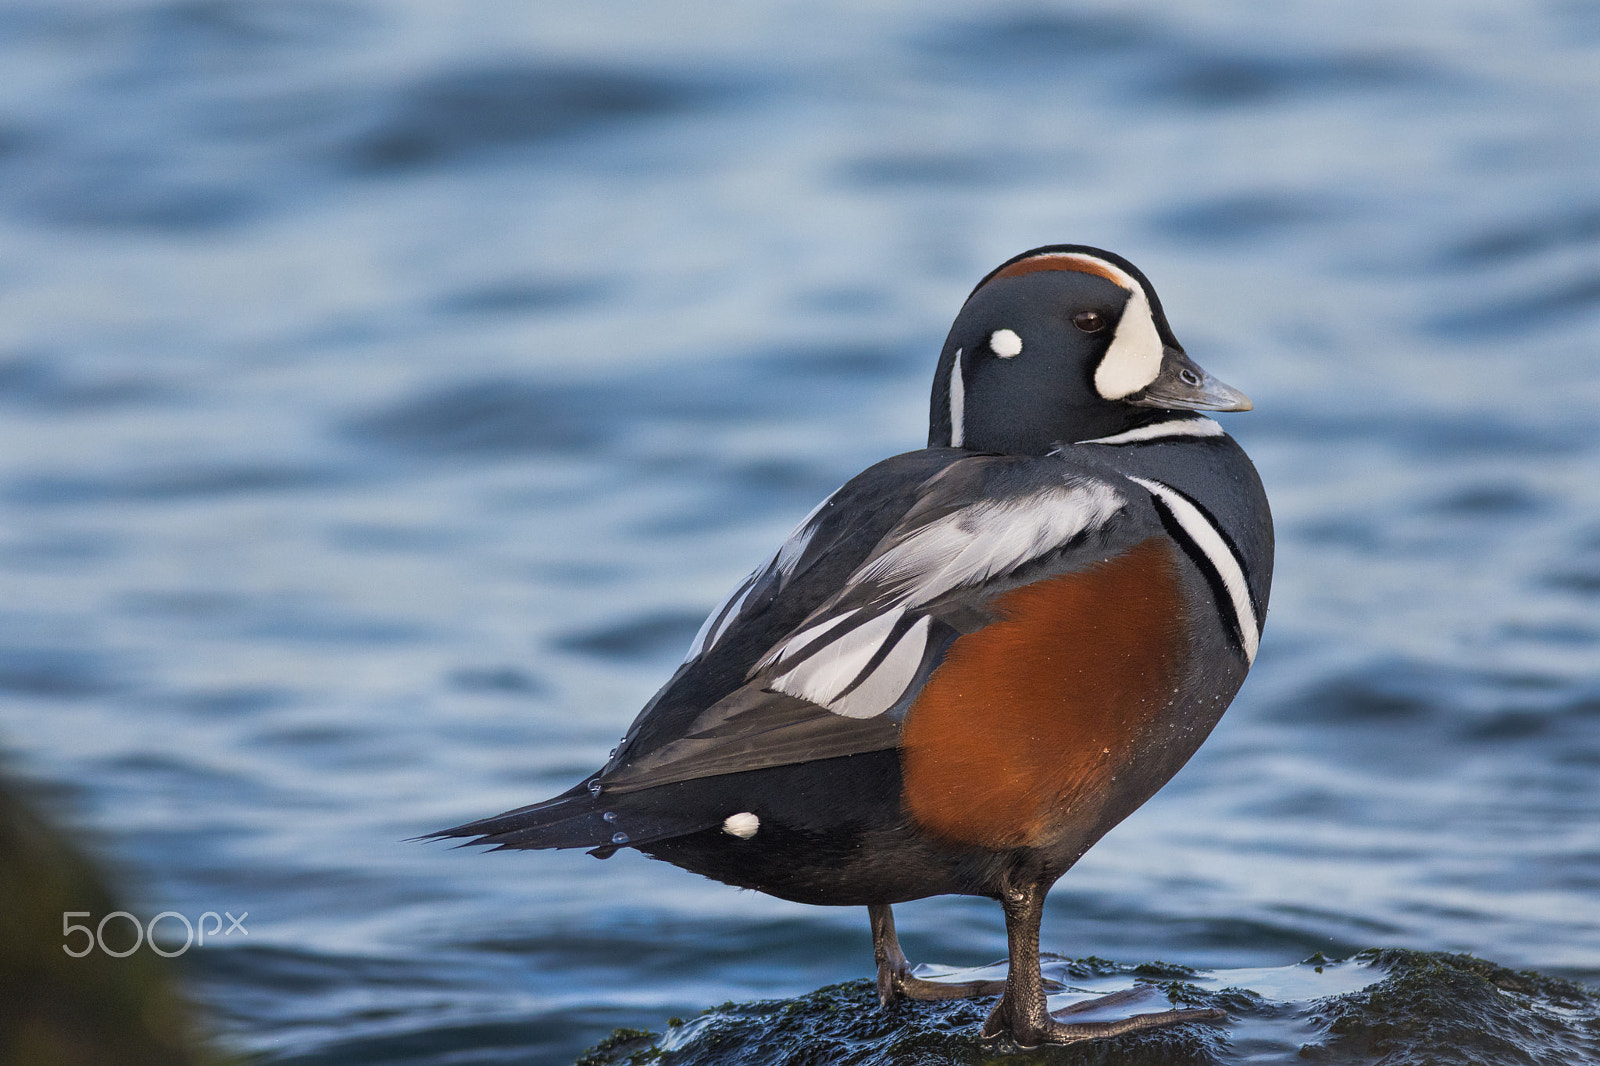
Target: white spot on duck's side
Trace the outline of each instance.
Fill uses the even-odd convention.
[[[964,382],[962,368],[962,349],[957,349],[952,366],[949,391],[950,397],[951,447],[961,447],[964,439]]]
[[[992,351],[1001,358],[1013,358],[1022,352],[1022,342],[1020,336],[1015,332],[1009,329],[1000,329],[991,334],[989,344]]]
[[[760,819],[752,812],[742,812],[731,815],[725,819],[722,827],[724,832],[741,839],[749,839],[756,834],[760,826]]]

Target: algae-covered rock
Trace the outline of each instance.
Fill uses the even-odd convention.
[[[1600,1061],[1600,995],[1577,984],[1532,973],[1516,973],[1469,956],[1385,949],[1335,963],[1318,957],[1296,966],[1208,973],[1157,962],[1129,968],[1098,959],[1047,959],[1045,974],[1073,990],[1051,996],[1053,1010],[1081,998],[1131,986],[1146,986],[1147,1000],[1129,1007],[1129,1014],[1179,1006],[1221,1007],[1230,1015],[1225,1023],[1190,1023],[1065,1047],[1023,1050],[977,1039],[977,1033],[994,999],[878,1006],[873,982],[864,980],[831,986],[794,999],[724,1004],[661,1034],[622,1029],[579,1060],[579,1066],[966,1066],[1001,1062],[1023,1066],[1203,1066],[1228,1063],[1317,1062],[1379,1066],[1567,1066]],[[981,971],[951,972],[934,976],[966,981]]]
[[[1327,1033],[1319,1045],[1304,1049],[1309,1061],[1380,1063],[1384,1066],[1493,1066],[1500,1064],[1555,1066],[1600,1063],[1600,996],[1582,985],[1528,971],[1515,972],[1474,956],[1386,949],[1366,952],[1357,957],[1388,973],[1384,980],[1370,987],[1316,1004],[1313,1020]]]

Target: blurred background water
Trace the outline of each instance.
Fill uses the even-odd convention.
[[[1154,3],[430,3],[367,0],[6,0],[0,10],[0,723],[5,768],[119,871],[137,912],[249,911],[248,932],[184,956],[188,981],[232,1046],[274,1063],[560,1063],[616,1025],[654,1026],[728,998],[790,995],[870,970],[865,912],[801,907],[713,884],[638,857],[455,852],[402,839],[545,797],[594,767],[678,658],[705,611],[823,495],[876,458],[922,445],[932,360],[967,289],[1001,259],[1041,242],[1086,242],[1126,253],[1155,281],[1179,337],[1202,365],[1255,398],[1256,413],[1226,419],[1268,484],[1281,536],[1272,614],[1255,674],[1211,741],[1167,789],[1096,848],[1052,893],[1044,940],[1055,951],[1211,967],[1270,966],[1382,944],[1469,952],[1582,979],[1600,979],[1600,125],[1600,8],[1573,0]],[[998,907],[945,898],[900,909],[913,959],[971,965],[1005,955]]]

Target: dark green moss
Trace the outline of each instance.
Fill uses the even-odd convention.
[[[1365,989],[1312,1004],[1311,1018],[1327,1035],[1322,1045],[1306,1049],[1306,1058],[1342,1062],[1382,1062],[1384,1066],[1468,1066],[1511,1064],[1518,1066],[1563,1066],[1600,1061],[1600,996],[1578,984],[1529,971],[1515,972],[1474,956],[1386,949],[1365,952],[1356,957],[1387,971],[1386,979]]]
[[[1135,976],[1154,979],[1179,979],[1192,978],[1197,975],[1197,971],[1190,967],[1179,964],[1168,963],[1157,960],[1137,966],[1131,971]]]
[[[1515,972],[1471,956],[1384,950],[1366,952],[1345,963],[1316,956],[1302,965],[1320,975],[1323,967],[1342,967],[1367,985],[1358,991],[1298,1003],[1276,1002],[1249,988],[1206,989],[1186,979],[1202,976],[1187,967],[1155,962],[1132,968],[1096,958],[1074,960],[1064,970],[1078,979],[1119,975],[1159,987],[1176,1005],[1222,1008],[1230,1019],[1221,1025],[1188,1024],[1061,1048],[1015,1049],[976,1037],[993,999],[879,1007],[872,982],[862,980],[824,988],[794,999],[721,1005],[659,1037],[622,1030],[579,1061],[581,1066],[621,1066],[654,1061],[663,1066],[1120,1066],[1219,1066],[1247,1054],[1252,1061],[1323,1062],[1366,1066],[1563,1066],[1600,1061],[1600,996],[1581,985],[1531,972]]]
[[[862,980],[824,988],[795,999],[723,1005],[690,1022],[656,1044],[663,1066],[978,1066],[1000,1062],[1020,1066],[1199,1066],[1222,1062],[1220,1030],[1187,1025],[1096,1044],[1019,1051],[979,1040],[976,1036],[994,1000],[898,1004],[887,1009],[879,1007],[873,982]],[[620,1066],[636,1062],[641,1045],[613,1037],[580,1060],[580,1066]],[[1084,976],[1101,976],[1110,963],[1082,960]],[[1193,988],[1196,1002],[1209,1004],[1208,994]]]
[[[612,1066],[626,1062],[631,1066],[660,1060],[661,1052],[655,1045],[658,1035],[645,1029],[619,1028],[576,1061],[575,1066]]]

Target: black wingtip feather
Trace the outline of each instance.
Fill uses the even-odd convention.
[[[533,829],[567,820],[594,811],[593,798],[583,786],[577,786],[567,792],[547,800],[413,838],[410,841],[421,842],[466,837],[475,837],[480,839],[466,841],[461,847],[487,843],[490,839],[513,831]],[[576,846],[572,845],[545,845],[550,846]],[[600,841],[590,841],[590,846]]]
[[[413,838],[416,842],[465,838],[454,847],[484,847],[492,851],[584,848],[602,859],[625,847],[635,847],[704,830],[720,822],[720,817],[702,811],[664,810],[647,800],[652,790],[644,790],[601,801],[581,787],[547,801]]]

